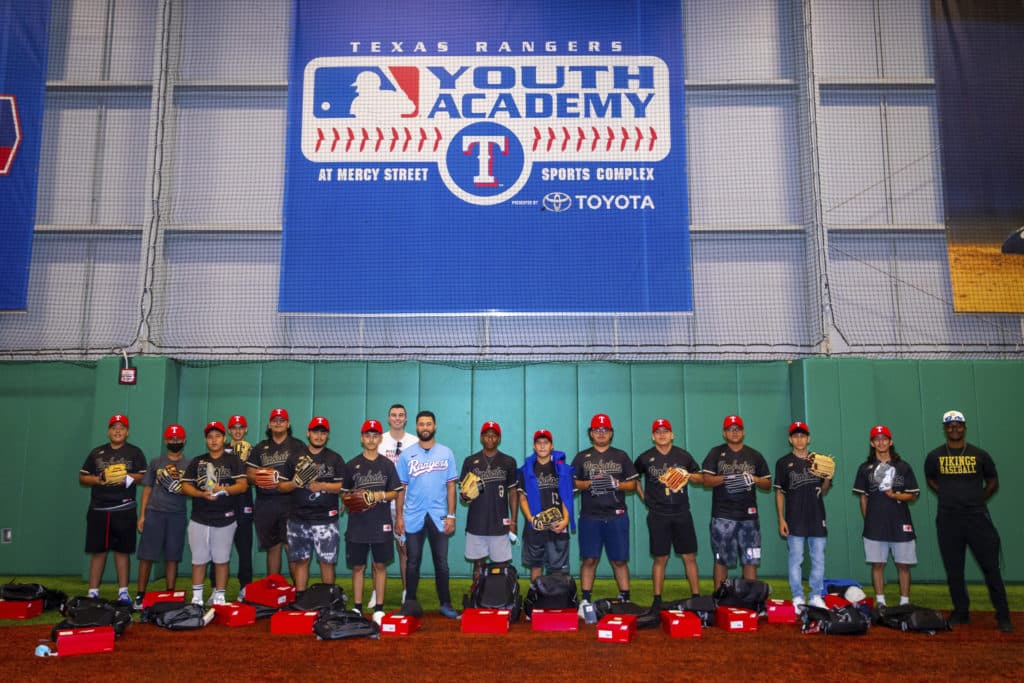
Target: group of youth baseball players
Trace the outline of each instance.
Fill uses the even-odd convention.
[[[453,451],[436,440],[437,418],[430,410],[416,414],[414,435],[406,432],[406,408],[398,403],[388,408],[388,427],[370,418],[360,428],[362,451],[347,462],[328,446],[329,419],[315,415],[308,424],[305,443],[293,436],[288,412],[280,407],[270,411],[265,439],[253,446],[246,439],[248,423],[242,414],[205,424],[205,453],[191,459],[184,454],[185,429],[174,423],[164,431],[165,452],[148,464],[140,449],[127,442],[129,420],[120,413],[109,418],[108,442],[91,450],[80,471],[80,483],[91,488],[85,550],[90,555],[89,594],[97,596],[108,552],[114,552],[120,602],[141,605],[154,562],[164,561],[167,588],[173,591],[186,537],[192,557],[192,602],[203,605],[207,565],[213,564],[211,604],[224,604],[232,547],[237,548],[239,585],[252,581],[252,532],[267,555],[267,574],[280,573],[284,551],[297,592],[307,589],[311,559],[315,553],[323,583],[335,583],[343,501],[358,494],[362,503],[348,509],[344,559],[351,570],[355,610],[363,612],[365,570],[372,553],[370,611],[382,617],[388,565],[398,556],[404,603],[416,600],[424,547],[429,542],[441,615],[458,619],[449,588],[448,539],[454,534],[457,502],[467,505],[465,552],[476,578],[486,563],[512,563],[514,543],[521,541],[521,560],[533,579],[545,572],[569,572],[570,530],[577,533],[580,559],[581,614],[590,604],[598,561],[605,552],[622,599],[630,600],[630,526],[626,495],[634,491],[646,508],[655,610],[660,606],[671,552],[680,555],[690,592],[698,596],[697,539],[689,504],[688,483],[711,489],[710,539],[716,587],[738,563],[744,578],[756,580],[762,549],[756,490],[775,490],[778,531],[788,545],[788,575],[794,606],[822,605],[827,527],[823,497],[831,490],[832,475],[815,467],[809,426],[800,420],[788,425],[790,451],[777,460],[773,473],[763,455],[745,443],[744,421],[736,414],[723,419],[723,442],[710,449],[701,464],[676,444],[670,420],[658,418],[651,424],[653,446],[634,459],[612,444],[614,433],[609,415],[595,414],[588,425],[589,446],[568,462],[547,428],[533,433],[533,450],[522,463],[499,449],[502,431],[498,422],[486,421],[480,428],[480,449],[457,466]],[[928,454],[923,465],[927,484],[937,495],[937,535],[952,603],[951,624],[968,623],[969,602],[964,573],[966,550],[969,546],[984,576],[1000,631],[1013,632],[1000,566],[1000,538],[987,511],[987,500],[999,489],[995,464],[988,453],[966,441],[966,418],[951,410],[941,417],[946,442]],[[918,562],[910,506],[921,493],[912,467],[895,451],[891,429],[879,424],[870,429],[867,459],[857,467],[853,488],[862,512],[865,561],[870,565],[876,604],[885,605],[884,569],[891,555],[897,569],[900,603],[910,602],[910,567]],[[137,593],[133,601],[128,588],[130,555],[138,552]],[[802,574],[805,547],[810,560],[809,593],[805,593]]]

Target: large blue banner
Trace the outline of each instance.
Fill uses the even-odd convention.
[[[675,1],[576,0],[454,1],[378,0],[370,3],[329,0],[296,0],[289,85],[284,222],[279,307],[282,312],[356,314],[524,312],[528,313],[675,312],[692,310],[691,265],[688,232],[681,2]]]
[[[26,310],[27,294],[35,211],[36,193],[45,88],[50,1],[0,0],[0,242],[0,310]]]

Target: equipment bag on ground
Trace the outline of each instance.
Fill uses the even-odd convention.
[[[56,633],[61,630],[73,628],[85,628],[99,626],[111,626],[118,638],[132,621],[132,607],[118,604],[102,598],[76,597],[66,602],[62,611],[66,618],[55,625],[51,632],[51,640],[56,641]]]
[[[144,623],[148,623],[171,630],[193,630],[205,627],[212,618],[207,609],[200,605],[186,604],[178,602],[162,602],[143,609],[140,615],[140,620]]]
[[[346,608],[347,598],[343,590],[335,584],[318,583],[310,586],[291,604],[290,609],[306,611],[319,610],[329,610],[342,611]]]
[[[320,640],[333,640],[362,637],[379,638],[379,627],[376,623],[362,615],[350,611],[336,610],[324,610],[314,623],[313,631]]]
[[[524,601],[523,608],[527,616],[531,615],[533,609],[576,609],[578,605],[577,585],[574,579],[566,573],[558,572],[537,577],[531,583]]]
[[[749,609],[759,613],[766,611],[766,603],[771,591],[770,585],[764,582],[756,580],[748,580],[741,578],[727,578],[716,590],[713,595],[717,605]]]
[[[510,619],[513,624],[518,621],[522,607],[522,602],[518,580],[518,574],[516,568],[510,564],[496,563],[487,563],[473,584],[469,595],[464,596],[463,605],[466,608],[506,609],[511,611]]]
[[[932,609],[911,604],[892,606],[881,605],[877,607],[875,620],[877,624],[904,631],[932,633],[951,630],[947,620],[939,613]]]
[[[848,605],[838,608],[831,609],[805,605],[801,612],[802,628],[802,633],[814,633],[818,632],[830,635],[864,635],[869,631],[870,622],[855,605]]]

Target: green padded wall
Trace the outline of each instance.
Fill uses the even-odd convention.
[[[111,357],[93,364],[2,363],[0,419],[9,440],[8,468],[16,484],[0,502],[0,526],[13,528],[13,543],[0,545],[0,574],[84,574],[86,563],[82,550],[87,492],[77,485],[77,471],[88,450],[105,439],[106,418],[114,412],[125,412],[132,420],[130,437],[150,458],[159,452],[163,425],[179,421],[189,430],[188,453],[203,452],[202,426],[237,412],[249,417],[251,442],[262,440],[270,408],[288,408],[297,437],[304,437],[306,421],[314,414],[325,414],[332,422],[332,447],[348,459],[359,451],[358,427],[367,416],[384,420],[390,403],[404,403],[411,416],[426,408],[438,414],[438,440],[452,448],[460,461],[478,448],[480,423],[493,419],[503,426],[502,449],[520,460],[529,452],[533,430],[544,427],[552,430],[556,448],[572,456],[585,444],[589,417],[599,411],[612,416],[616,445],[635,457],[650,446],[649,425],[654,418],[665,417],[673,422],[678,443],[702,462],[709,449],[722,443],[721,417],[734,412],[744,416],[749,444],[763,452],[770,466],[788,450],[786,427],[792,419],[806,419],[812,427],[812,448],[837,456],[838,470],[834,488],[826,497],[830,534],[827,558],[828,575],[869,580],[863,559],[859,505],[850,491],[856,467],[866,457],[868,428],[881,421],[893,429],[896,447],[923,481],[924,453],[942,443],[940,415],[954,407],[968,416],[968,438],[995,455],[1003,488],[989,506],[1004,538],[1005,578],[1024,582],[1024,551],[1017,537],[1010,493],[1024,473],[1018,452],[1024,437],[1024,423],[1018,417],[1024,383],[1024,362],[825,359],[759,363],[570,363],[453,365],[411,362],[380,363],[272,361],[213,364],[180,363],[166,358],[136,358],[140,384],[127,388],[116,383],[120,359]],[[919,537],[917,581],[940,581],[944,578],[934,536],[935,496],[926,490],[912,509]],[[764,552],[762,575],[783,576],[786,570],[785,545],[777,533],[774,493],[759,494]],[[702,576],[710,576],[712,561],[707,539],[711,493],[696,487],[690,494],[700,548],[698,560]],[[650,570],[645,519],[637,499],[631,496],[633,574],[646,577]],[[451,545],[450,562],[455,575],[468,575],[469,565],[462,559],[465,507],[459,506],[458,530]],[[671,561],[670,577],[681,575],[681,562]],[[972,562],[967,564],[972,581],[981,578]],[[265,558],[257,552],[255,567],[261,573]],[[599,575],[610,576],[608,564],[602,559]],[[572,543],[572,564],[578,566],[576,543]],[[40,462],[48,478],[35,474]]]

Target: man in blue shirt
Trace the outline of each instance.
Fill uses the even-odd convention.
[[[436,418],[431,411],[420,411],[416,418],[416,430],[419,441],[401,452],[397,464],[398,475],[402,485],[397,502],[396,531],[399,536],[405,535],[407,551],[406,601],[416,600],[424,542],[429,540],[435,571],[435,582],[442,615],[456,620],[460,614],[452,607],[449,583],[448,552],[448,538],[455,532],[456,482],[459,474],[452,449],[435,442]]]

